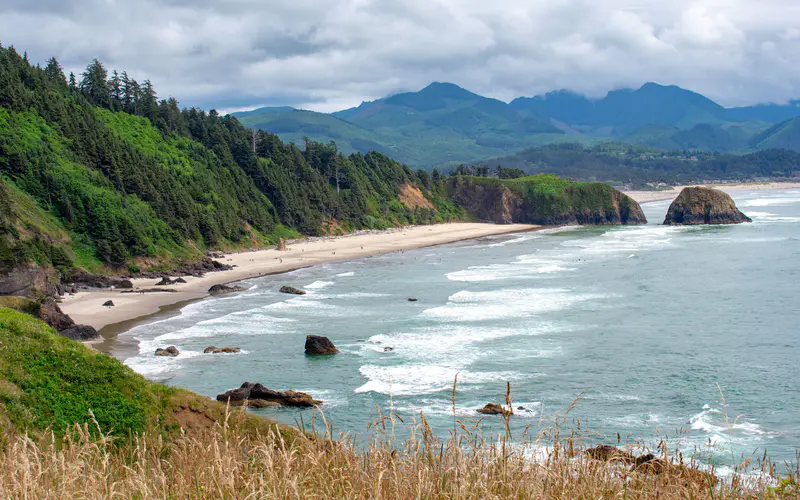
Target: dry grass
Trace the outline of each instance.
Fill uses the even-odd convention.
[[[37,442],[25,436],[11,436],[0,456],[0,498],[367,498],[448,498],[459,499],[516,498],[715,498],[797,498],[797,484],[791,480],[775,489],[764,478],[745,481],[738,475],[715,484],[711,477],[687,467],[671,466],[659,473],[632,471],[628,465],[587,460],[573,437],[560,438],[557,427],[549,427],[539,435],[551,440],[546,453],[541,453],[541,442],[512,445],[505,435],[490,443],[463,421],[454,420],[456,428],[446,440],[435,437],[422,415],[420,424],[412,427],[410,437],[393,447],[393,426],[400,423],[394,415],[380,416],[372,430],[374,438],[370,444],[359,448],[351,439],[334,440],[297,436],[292,444],[276,431],[258,434],[239,432],[238,421],[244,419],[242,410],[235,410],[221,423],[202,433],[183,434],[169,441],[153,434],[116,442],[111,437],[99,438],[85,426],[76,428],[60,441],[52,435]]]

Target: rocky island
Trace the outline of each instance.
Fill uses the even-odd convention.
[[[643,224],[647,222],[644,213],[637,202],[607,184],[596,182],[592,183],[574,182],[547,173],[510,180],[492,178],[459,176],[448,179],[447,188],[449,197],[469,214],[477,219],[499,224],[526,223],[555,226],[579,224],[602,225],[625,224]]]
[[[752,222],[752,220],[739,210],[730,196],[726,193],[716,189],[697,186],[684,188],[677,198],[671,203],[664,221],[664,225],[692,225],[715,224],[736,224],[746,222]]]

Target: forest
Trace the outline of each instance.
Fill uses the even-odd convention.
[[[150,81],[137,82],[125,72],[109,71],[96,59],[80,75],[66,74],[54,57],[44,67],[34,65],[14,48],[0,46],[0,202],[4,207],[0,225],[0,268],[8,269],[23,262],[51,263],[59,267],[80,266],[93,269],[150,266],[163,262],[194,259],[210,248],[236,248],[273,244],[281,237],[328,234],[437,222],[463,217],[463,212],[445,198],[427,172],[415,172],[379,153],[341,155],[334,143],[285,144],[275,135],[247,130],[236,118],[194,108],[181,110],[175,97],[161,99]],[[421,189],[429,203],[424,206],[406,206],[397,196],[408,187]]]

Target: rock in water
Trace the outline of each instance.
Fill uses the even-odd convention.
[[[701,187],[688,187],[683,190],[670,206],[664,221],[664,225],[691,225],[714,224],[735,224],[753,221],[737,209],[733,200],[728,194],[716,189]]]
[[[277,405],[282,406],[307,407],[319,406],[323,401],[315,400],[310,394],[289,390],[283,392],[271,390],[258,383],[253,384],[246,381],[240,388],[233,389],[217,395],[217,400],[224,403],[228,403],[232,406],[241,406],[245,404],[252,407],[258,408]]]
[[[242,291],[246,290],[246,288],[238,286],[233,286],[233,287],[219,284],[221,285],[214,285],[207,291],[212,295]]]
[[[210,346],[205,348],[203,352],[207,354],[232,353],[238,353],[242,350],[237,347],[225,347],[219,348],[215,346]]]
[[[308,292],[289,286],[283,286],[278,290],[282,293],[292,294],[299,295],[304,295]]]
[[[475,410],[479,413],[487,415],[500,415],[509,416],[514,413],[509,409],[504,409],[501,405],[493,403],[489,403],[482,408]]]
[[[155,355],[158,356],[176,357],[180,354],[179,350],[174,346],[170,346],[166,348],[159,348],[155,351]]]
[[[109,300],[104,303],[103,302],[103,306],[109,307],[113,307],[114,305],[113,301],[111,300]]]
[[[308,335],[305,344],[305,354],[310,355],[335,354],[339,352],[335,346],[327,337]]]
[[[413,298],[411,298],[406,299],[410,302],[417,302],[417,300],[419,299],[411,297]]]

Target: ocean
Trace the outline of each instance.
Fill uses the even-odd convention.
[[[444,436],[453,429],[452,387],[458,373],[455,416],[468,423],[481,417],[474,410],[490,402],[503,403],[509,382],[515,415],[510,419],[512,435],[522,440],[561,414],[565,429],[578,428],[588,442],[656,442],[665,438],[670,448],[719,466],[766,454],[776,462],[796,461],[800,442],[800,190],[736,192],[733,199],[755,223],[732,226],[661,227],[669,202],[642,204],[650,224],[630,227],[570,227],[494,237],[325,265],[246,281],[247,292],[205,299],[139,325],[120,335],[139,344],[139,353],[124,362],[147,377],[212,397],[245,381],[260,382],[269,388],[301,390],[325,401],[322,410],[335,431],[365,437],[378,412],[394,411],[407,423],[419,421],[421,411],[435,432]],[[306,357],[303,351],[306,334],[327,335],[342,352],[332,357]],[[257,412],[290,425],[311,420],[311,410],[267,408]],[[241,347],[240,354],[214,355],[201,353],[208,345]],[[176,358],[154,358],[155,348],[175,344],[183,354]],[[479,424],[489,433],[503,432],[502,418],[489,416]],[[278,293],[281,284],[306,289],[305,297]]]

